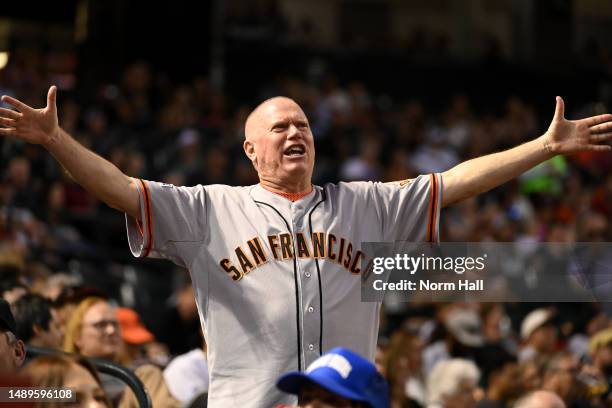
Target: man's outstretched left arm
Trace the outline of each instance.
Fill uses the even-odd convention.
[[[547,131],[538,138],[511,149],[466,161],[441,174],[443,181],[442,206],[446,206],[490,190],[518,176],[538,164],[558,154],[568,154],[583,151],[610,151],[612,147],[602,143],[612,139],[612,114],[606,114],[573,121],[564,118],[564,103],[561,97],[557,97],[555,115]]]

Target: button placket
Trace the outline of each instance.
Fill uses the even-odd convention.
[[[294,242],[294,255],[296,259],[297,270],[301,277],[301,286],[304,291],[301,305],[303,312],[302,316],[304,328],[303,334],[303,341],[305,352],[305,364],[307,365],[318,358],[320,352],[319,347],[319,335],[320,337],[318,309],[313,306],[318,300],[318,290],[317,281],[314,277],[314,266],[312,258],[306,259],[301,259],[297,258],[297,245],[295,242],[298,233],[303,233],[307,238],[308,234],[308,226],[304,225],[307,221],[307,210],[301,206],[294,203],[291,206],[291,225]]]

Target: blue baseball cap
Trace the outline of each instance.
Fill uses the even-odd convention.
[[[294,371],[282,375],[277,381],[277,387],[282,391],[293,394],[299,395],[303,386],[307,384],[315,384],[341,397],[369,404],[373,408],[390,408],[389,391],[387,382],[371,362],[346,348],[339,347],[330,350],[316,360],[303,372]]]

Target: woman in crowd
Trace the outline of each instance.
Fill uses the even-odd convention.
[[[89,297],[79,303],[73,312],[67,324],[64,342],[64,351],[74,353],[78,353],[84,356],[89,357],[104,358],[115,362],[122,363],[119,359],[121,354],[122,346],[122,341],[119,327],[119,323],[114,310],[106,300],[98,297]]]
[[[75,402],[46,402],[40,404],[41,408],[58,408],[62,407],[89,408],[110,408],[111,406],[96,370],[84,357],[78,357],[53,355],[39,357],[30,362],[24,369],[24,373],[32,381],[34,386],[58,389],[71,389],[75,394]]]
[[[425,405],[426,393],[424,379],[422,373],[422,353],[423,347],[421,339],[402,330],[398,330],[390,339],[384,362],[385,373],[389,382],[392,402],[392,407],[406,407],[417,408]]]
[[[121,335],[120,325],[116,311],[106,300],[98,297],[89,297],[80,302],[73,312],[67,324],[64,342],[64,351],[76,353],[89,357],[103,358],[129,367],[132,362],[127,360]],[[145,364],[135,369],[135,374],[140,378],[151,397],[154,406],[169,408],[180,406],[180,402],[171,396],[160,369],[150,364]],[[124,384],[112,378],[103,377],[105,388],[114,402],[120,402],[121,408],[136,407],[136,401],[131,391],[124,392]]]

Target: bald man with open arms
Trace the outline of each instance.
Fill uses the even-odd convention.
[[[576,121],[565,120],[563,101],[558,97],[555,115],[547,132],[540,137],[510,150],[470,160],[440,174],[422,175],[414,179],[388,183],[355,182],[314,186],[311,181],[316,151],[308,119],[300,107],[291,99],[279,97],[266,100],[246,120],[244,150],[259,174],[260,184],[240,187],[217,185],[182,187],[131,178],[104,159],[83,147],[58,126],[55,86],[50,88],[46,108],[34,109],[13,98],[1,98],[17,110],[0,109],[0,133],[44,146],[85,189],[112,207],[125,213],[130,247],[133,255],[167,258],[189,270],[209,351],[210,382],[209,401],[210,407],[269,407],[278,404],[296,404],[294,397],[275,391],[275,380],[280,373],[305,368],[327,350],[337,346],[347,347],[373,360],[376,344],[380,303],[360,302],[361,261],[367,262],[369,254],[362,252],[361,242],[437,241],[440,208],[494,188],[553,156],[587,150],[606,151],[611,147],[601,144],[612,137],[612,115],[602,115]]]

